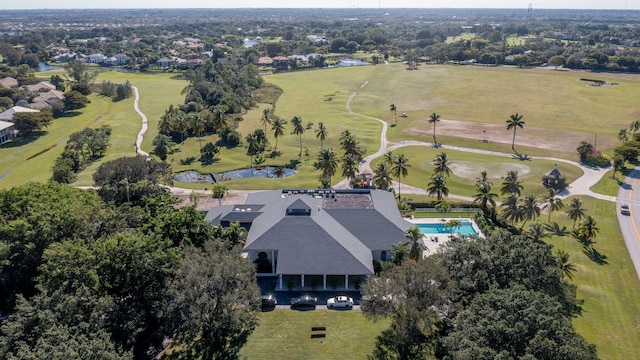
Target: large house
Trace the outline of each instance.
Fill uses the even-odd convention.
[[[28,112],[39,112],[39,110],[37,110],[20,106],[14,106],[0,113],[0,121],[12,122],[13,121],[13,117],[15,113]]]
[[[325,289],[356,290],[374,271],[374,262],[390,260],[394,244],[408,241],[403,233],[413,225],[402,218],[392,193],[380,190],[358,189],[354,190],[276,190],[248,194],[244,204],[215,207],[208,212],[206,219],[215,225],[228,226],[235,221],[248,230],[244,252],[249,261],[255,264],[259,278],[276,278],[276,290]]]
[[[14,123],[5,121],[0,121],[0,145],[15,138],[15,134],[16,132]]]

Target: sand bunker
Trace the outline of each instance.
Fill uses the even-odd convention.
[[[493,179],[497,179],[505,176],[508,171],[517,171],[520,179],[528,177],[528,176],[532,171],[531,167],[525,164],[517,163],[498,163],[486,164],[474,162],[462,161],[453,161],[449,166],[456,176],[469,179],[474,179],[478,178],[483,170],[486,170],[489,178]]]

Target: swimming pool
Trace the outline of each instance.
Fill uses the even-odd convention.
[[[429,223],[427,224],[416,224],[422,234],[428,235],[441,234],[451,234],[452,228],[446,227],[444,223]],[[460,227],[454,229],[454,233],[459,235],[468,236],[477,236],[478,234],[469,221],[460,221]]]

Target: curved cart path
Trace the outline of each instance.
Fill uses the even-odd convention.
[[[138,132],[135,144],[135,149],[137,154],[143,155],[149,158],[149,154],[141,149],[142,141],[143,143],[144,135],[148,128],[148,120],[146,115],[140,110],[139,106],[139,102],[140,96],[138,87],[132,86],[132,88],[134,91],[135,98],[134,99],[134,109],[142,119],[142,123],[141,130]]]

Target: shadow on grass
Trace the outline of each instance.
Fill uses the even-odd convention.
[[[196,162],[196,157],[192,156],[185,159],[180,159],[180,164],[183,165],[191,165],[195,160]]]
[[[21,136],[1,145],[0,144],[0,148],[13,148],[23,146],[35,141],[42,136],[47,134],[47,131],[33,131],[30,135],[26,136]]]
[[[583,252],[588,258],[594,262],[599,265],[607,265],[608,263],[607,259],[608,257],[592,247],[583,247]]]
[[[550,223],[544,224],[545,230],[546,230],[552,234],[558,236],[565,236],[567,233],[567,227],[565,226],[561,226],[556,222],[552,222]]]

